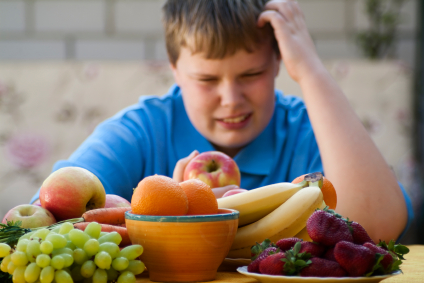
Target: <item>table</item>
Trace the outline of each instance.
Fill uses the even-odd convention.
[[[382,282],[387,283],[412,283],[416,282],[423,283],[424,281],[424,245],[411,245],[407,247],[411,250],[405,257],[406,260],[402,263],[401,267],[403,274],[392,277],[382,281]],[[217,274],[216,280],[210,282],[217,283],[231,282],[238,283],[257,283],[258,281],[252,278],[247,277],[235,271],[236,267],[231,261],[224,262]],[[141,274],[137,279],[136,283],[142,283],[153,282],[148,279],[148,274]]]

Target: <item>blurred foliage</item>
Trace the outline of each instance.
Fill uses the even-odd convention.
[[[368,30],[359,32],[356,36],[356,41],[359,46],[366,57],[372,59],[378,59],[388,57],[390,57],[392,49],[395,43],[397,27],[400,22],[400,11],[403,5],[408,0],[366,0],[365,5],[365,12],[369,21],[369,26]]]

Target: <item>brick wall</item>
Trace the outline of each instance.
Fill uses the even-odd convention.
[[[0,0],[0,60],[43,60],[47,59],[58,60],[68,59],[85,60],[130,60],[153,59],[166,60],[160,16],[160,8],[165,0]],[[361,58],[361,53],[354,43],[353,36],[359,30],[367,27],[367,20],[364,13],[364,0],[298,0],[305,14],[307,23],[322,59]],[[402,11],[402,23],[399,28],[399,40],[396,52],[396,57],[414,66],[417,0],[408,0]]]

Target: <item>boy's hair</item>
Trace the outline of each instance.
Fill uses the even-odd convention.
[[[162,8],[163,14],[162,18],[165,30],[165,36],[167,52],[171,64],[175,65],[179,57],[180,53],[181,47],[186,47],[190,49],[192,53],[200,52],[205,54],[205,57],[209,59],[221,59],[232,55],[238,50],[243,49],[248,52],[252,52],[263,42],[270,40],[276,53],[279,54],[279,49],[271,27],[268,23],[264,28],[260,29],[257,26],[257,20],[265,5],[268,0],[168,0]]]

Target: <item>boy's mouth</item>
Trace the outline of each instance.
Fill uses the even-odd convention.
[[[228,123],[233,124],[242,122],[247,119],[250,115],[251,114],[244,114],[246,115],[236,116],[238,117],[226,118],[220,120],[224,122],[224,123]]]

